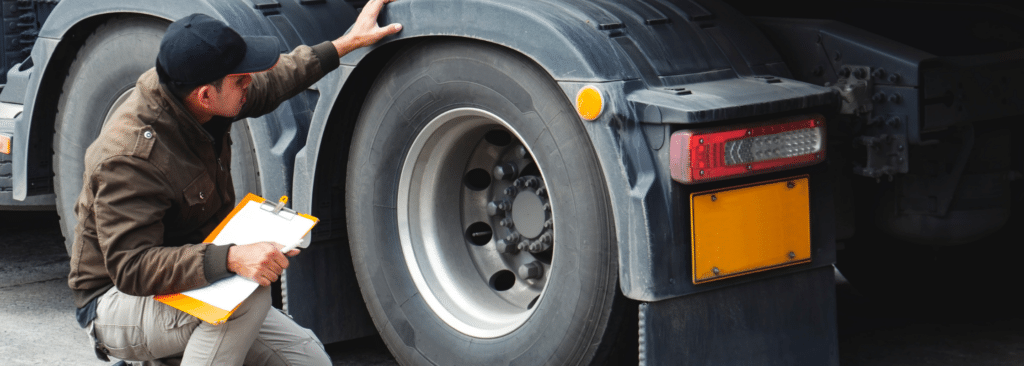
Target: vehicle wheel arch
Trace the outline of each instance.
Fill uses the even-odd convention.
[[[306,153],[314,153],[315,161],[299,166],[305,159],[296,159],[293,198],[294,207],[300,211],[307,210],[322,221],[313,231],[312,242],[348,242],[348,231],[345,214],[345,187],[347,164],[355,123],[362,109],[364,100],[380,74],[401,50],[423,42],[441,42],[451,40],[465,40],[508,50],[531,60],[540,69],[551,73],[535,60],[519,50],[513,49],[501,44],[468,37],[448,36],[426,36],[401,39],[375,48],[361,58],[359,63],[343,73],[345,78],[333,97],[330,111],[325,118],[313,120],[307,140]],[[345,318],[327,319],[341,314],[319,314],[320,323],[316,326],[341,327],[343,321],[352,323],[352,314],[344,314]],[[356,283],[355,273],[332,273],[331,276],[338,276],[330,282]],[[362,296],[335,300],[339,302],[351,302],[353,306],[365,309]],[[343,250],[334,259],[351,263],[352,258],[349,250]],[[303,184],[303,175],[311,178],[308,184]],[[288,297],[301,296],[301,293],[289,293]],[[572,103],[567,96],[564,103]],[[369,315],[365,313],[365,320],[369,322]],[[322,276],[327,276],[326,272],[320,272]],[[324,87],[320,93],[327,93]]]
[[[86,40],[100,25],[113,18],[126,15],[153,16],[149,14],[128,12],[98,14],[82,19],[63,31],[60,40],[48,55],[37,86],[32,96],[26,95],[26,101],[33,100],[32,105],[25,111],[23,116],[30,118],[28,135],[32,138],[25,156],[26,164],[32,170],[37,170],[48,174],[52,168],[52,152],[54,147],[52,137],[56,122],[58,98],[40,98],[40,96],[55,96],[61,94],[64,81],[78,52],[83,46]],[[22,68],[37,67],[41,65],[23,65]],[[28,179],[37,176],[29,172]],[[47,187],[52,187],[52,178]],[[38,62],[30,58],[32,63]],[[153,17],[161,20],[165,19]]]

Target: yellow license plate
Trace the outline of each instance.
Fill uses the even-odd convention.
[[[808,175],[791,178],[691,194],[691,219],[693,284],[698,284],[766,270],[810,262],[810,221]]]

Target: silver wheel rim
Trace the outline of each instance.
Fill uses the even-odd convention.
[[[533,154],[507,122],[489,112],[472,108],[461,108],[446,112],[430,121],[416,137],[402,166],[397,198],[398,228],[403,256],[418,292],[433,312],[445,323],[461,333],[478,338],[494,338],[508,334],[523,325],[535,311],[544,294],[554,258],[553,219],[540,169],[532,159]],[[494,167],[510,163],[519,166],[519,174],[511,179],[502,179]],[[506,210],[487,209],[499,201],[507,204]],[[504,142],[503,135],[507,135],[509,143],[503,146],[494,142]],[[544,220],[538,234],[538,220]]]
[[[113,103],[108,110],[103,122],[104,127],[111,118],[116,110],[122,105],[123,105],[128,98],[134,90],[134,87],[130,87],[122,93]]]

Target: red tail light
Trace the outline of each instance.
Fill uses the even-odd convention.
[[[671,176],[676,181],[686,185],[788,169],[815,164],[825,159],[825,119],[819,115],[805,115],[743,126],[733,126],[719,129],[685,130],[674,132],[671,137],[670,164]]]

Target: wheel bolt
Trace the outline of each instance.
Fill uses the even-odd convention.
[[[523,265],[519,268],[519,274],[521,278],[528,280],[535,279],[539,279],[543,274],[543,267],[537,260]]]
[[[504,190],[504,194],[511,197],[516,196],[518,193],[518,189],[514,186],[509,186]]]
[[[517,172],[517,168],[515,164],[511,162],[503,164],[494,167],[493,171],[493,175],[495,179],[502,180],[510,180],[516,177]]]
[[[514,224],[512,219],[510,218],[505,218],[500,221],[500,225],[507,228],[511,228],[513,225]]]
[[[515,151],[516,155],[521,158],[525,158],[527,155],[527,150],[522,146],[518,146]]]
[[[519,250],[518,246],[510,243],[505,240],[498,240],[496,243],[496,248],[499,253],[508,254],[514,254],[520,251]]]
[[[487,208],[488,214],[491,216],[503,215],[507,207],[505,202],[501,201],[493,201],[487,204]]]
[[[511,233],[505,237],[505,241],[511,244],[515,244],[520,243],[521,237],[517,232],[513,232]],[[519,248],[522,249],[522,247]]]
[[[535,188],[535,189],[540,186],[540,182],[538,178],[534,177],[531,177],[533,178],[529,178],[526,182],[526,185],[531,188]]]

